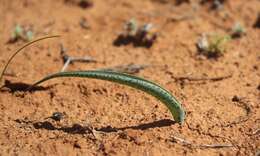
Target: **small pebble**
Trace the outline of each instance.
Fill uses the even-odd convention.
[[[61,121],[59,120],[63,119],[64,115],[60,112],[54,112],[50,118],[56,121]]]
[[[239,102],[240,100],[240,98],[236,95],[234,95],[232,99],[233,102]]]

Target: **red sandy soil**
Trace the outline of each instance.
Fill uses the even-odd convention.
[[[209,4],[202,5],[187,3],[176,5],[171,0],[95,0],[92,7],[82,8],[72,1],[66,3],[62,0],[0,0],[0,63],[1,69],[11,54],[26,42],[20,41],[13,43],[7,43],[16,24],[32,27],[36,38],[48,35],[62,35],[61,38],[51,39],[39,42],[32,46],[28,47],[13,60],[8,69],[3,81],[8,80],[10,84],[0,90],[0,155],[140,155],[149,156],[172,155],[254,155],[260,151],[260,58],[260,28],[253,28],[260,8],[260,0],[228,0],[223,10],[211,10]],[[152,66],[140,71],[137,75],[153,81],[166,88],[182,103],[186,113],[185,123],[181,126],[175,123],[170,113],[165,106],[154,98],[144,93],[128,87],[104,81],[90,79],[70,78],[55,79],[41,85],[43,89],[32,92],[24,92],[23,88],[46,75],[61,70],[63,62],[60,56],[60,42],[67,49],[67,53],[72,56],[90,56],[96,59],[97,63],[75,63],[69,66],[69,70],[87,70],[110,67],[132,63],[137,64],[148,64]],[[237,20],[243,23],[247,30],[247,34],[240,38],[229,41],[225,55],[216,59],[209,59],[198,54],[196,43],[201,33],[209,33],[214,32],[227,34]],[[158,39],[151,48],[135,47],[131,44],[119,47],[112,44],[120,32],[122,32],[124,23],[133,17],[140,23],[153,23],[159,33]],[[49,118],[56,111],[66,114],[60,122]],[[85,18],[90,27],[89,29],[82,28],[79,23],[82,18]],[[233,146],[217,148],[201,146],[221,144]],[[200,81],[179,78],[184,76],[191,78],[207,78]],[[228,76],[230,77],[217,80],[206,80],[210,78]],[[191,143],[183,142],[180,137]]]

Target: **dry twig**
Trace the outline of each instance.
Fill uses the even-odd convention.
[[[101,69],[99,70],[110,71],[121,72],[131,74],[135,74],[148,67],[150,66],[148,65],[141,65],[130,63],[131,64],[123,65],[119,65],[114,67]]]
[[[173,79],[176,81],[178,81],[184,83],[186,81],[193,81],[197,82],[202,81],[214,81],[212,82],[224,80],[232,77],[233,76],[232,72],[231,74],[223,75],[225,76],[211,77],[200,77],[184,76],[174,76],[172,72],[167,71],[167,75],[168,73],[171,77]],[[167,82],[169,83],[173,82],[171,81]]]
[[[194,148],[222,148],[233,147],[233,145],[231,144],[196,144],[189,141],[185,139],[178,137],[174,136],[172,137],[174,142],[182,144],[182,145],[187,146]]]
[[[95,62],[97,61],[93,58],[89,56],[81,57],[76,57],[70,56],[66,54],[66,50],[62,44],[60,44],[61,51],[60,49],[60,51],[64,64],[63,68],[61,70],[62,72],[66,70],[69,64],[73,63],[74,62]]]

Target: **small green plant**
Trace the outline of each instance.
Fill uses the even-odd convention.
[[[29,30],[26,30],[22,27],[20,25],[16,25],[12,33],[11,38],[9,41],[11,43],[13,43],[19,40],[27,41],[31,41],[33,39],[33,35],[34,36],[32,31],[28,29]]]
[[[153,24],[149,23],[145,24],[141,26],[138,26],[138,24],[135,19],[132,19],[127,22],[126,23],[124,27],[124,32],[120,34],[114,42],[114,45],[118,46],[130,44],[132,43],[133,45],[137,47],[137,46],[150,48],[158,37],[158,33],[155,30]]]
[[[20,25],[16,25],[13,31],[11,36],[12,40],[17,40],[21,38],[23,38],[23,29]]]
[[[212,57],[216,58],[217,57],[222,56],[226,49],[226,46],[227,42],[232,38],[228,35],[221,36],[219,35],[214,35],[208,36],[205,34],[203,34],[199,39],[197,43],[197,46],[199,50],[199,52],[207,56],[208,57]]]
[[[167,106],[176,122],[181,123],[183,123],[185,118],[185,113],[181,105],[173,95],[169,92],[163,88],[156,84],[152,82],[142,78],[127,74],[116,72],[97,70],[93,71],[81,71],[61,72],[57,73],[47,76],[40,80],[35,83],[30,87],[27,89],[29,90],[33,89],[33,87],[41,83],[54,78],[63,77],[77,77],[90,78],[104,80],[114,82],[120,84],[126,85],[142,91],[147,93],[153,96],[159,100]],[[59,37],[57,36],[48,36],[50,37],[46,37],[35,40],[28,43],[16,51],[7,62],[0,76],[0,83],[4,73],[7,68],[8,65],[14,57],[15,56],[23,49],[28,46],[38,41],[43,40],[48,38]]]
[[[134,88],[145,92],[153,96],[162,102],[167,106],[176,122],[180,123],[184,123],[185,114],[183,109],[182,108],[180,103],[176,100],[174,96],[170,95],[172,94],[166,90],[158,85],[152,82],[142,78],[127,74],[117,72],[105,71],[101,71],[95,70],[97,71],[79,71],[61,72],[49,75],[38,81],[32,85],[29,89],[29,90],[33,88],[35,86],[46,81],[54,78],[63,77],[76,77],[91,78],[110,81],[113,82],[129,86]]]
[[[246,30],[243,25],[242,25],[239,23],[235,23],[235,24],[232,29],[232,35],[231,33],[232,38],[238,38],[246,34]]]

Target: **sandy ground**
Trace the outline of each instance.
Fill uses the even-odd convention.
[[[256,155],[260,150],[260,58],[260,28],[253,28],[260,8],[260,0],[228,0],[222,10],[210,10],[210,4],[200,5],[195,1],[175,5],[175,1],[161,0],[95,0],[92,7],[83,8],[77,5],[78,1],[48,0],[41,1],[35,0],[0,0],[0,63],[1,69],[13,52],[26,42],[20,41],[13,43],[7,43],[16,24],[32,28],[35,38],[50,35],[62,35],[61,38],[45,40],[28,47],[13,60],[8,69],[3,81],[10,81],[0,90],[0,155],[134,155],[154,156],[167,155],[215,155],[219,156],[234,155]],[[90,79],[70,78],[57,79],[44,83],[39,90],[32,92],[25,92],[24,88],[48,74],[60,71],[63,65],[63,61],[60,55],[60,43],[67,49],[67,54],[71,56],[91,56],[98,62],[88,63],[75,63],[69,66],[68,70],[86,70],[111,67],[133,63],[149,66],[135,75],[154,81],[167,89],[182,103],[186,113],[185,123],[181,126],[175,123],[170,113],[165,106],[154,98],[144,93],[128,87],[104,81]],[[247,34],[240,38],[229,41],[225,55],[216,59],[210,59],[198,54],[196,43],[200,34],[216,32],[228,34],[236,21],[243,23],[247,30]],[[119,46],[112,44],[123,29],[124,23],[133,17],[140,23],[153,23],[159,35],[151,48],[133,46],[132,44]],[[61,121],[56,121],[48,117],[57,111],[65,114]],[[89,28],[85,28],[80,25],[81,18],[85,18]],[[216,147],[216,145],[228,145],[232,147]],[[204,80],[195,81],[194,79],[201,78]],[[220,79],[213,79],[219,77],[227,77]]]

